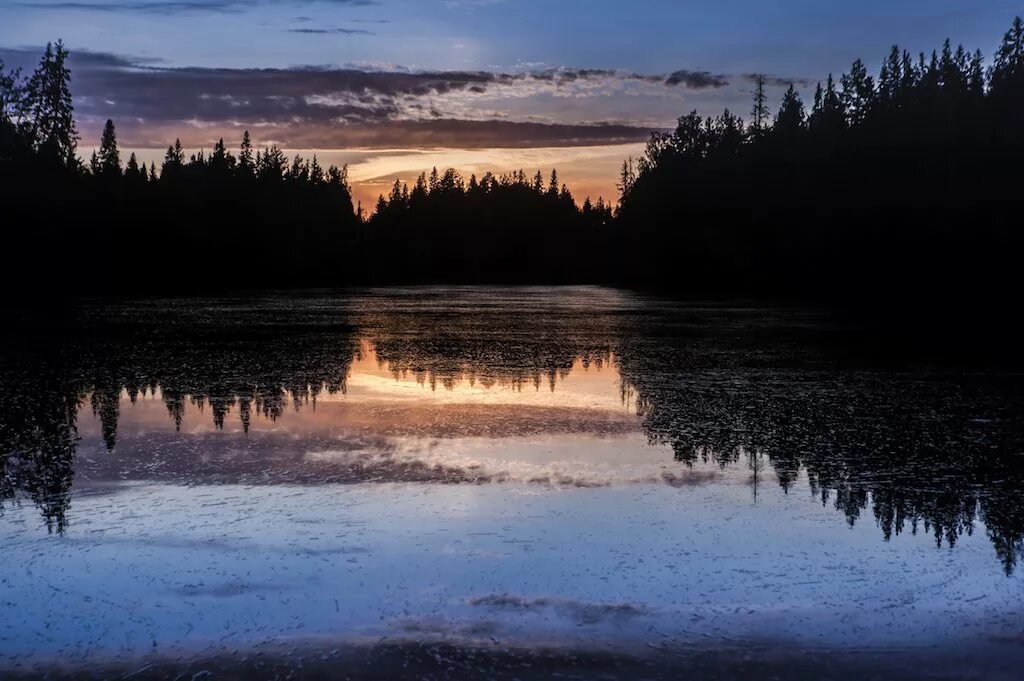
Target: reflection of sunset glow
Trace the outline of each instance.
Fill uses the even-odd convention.
[[[257,402],[252,404],[248,430],[243,434],[242,406],[229,395],[166,395],[159,386],[141,391],[133,401],[127,389],[119,393],[118,446],[95,464],[101,467],[156,451],[167,457],[159,466],[161,475],[174,475],[210,465],[211,474],[294,480],[299,476],[393,477],[435,475],[447,481],[526,482],[574,487],[643,482],[662,482],[672,449],[648,442],[630,400],[624,400],[616,356],[575,357],[567,368],[549,371],[523,366],[497,368],[462,357],[445,360],[440,357],[400,360],[395,364],[380,357],[373,342],[363,338],[354,354],[342,392],[331,393],[314,384],[304,393],[302,385],[264,398],[284,407],[265,415]],[[80,414],[81,452],[102,448],[102,416],[87,408],[87,399]],[[222,430],[214,423],[212,398],[226,406]],[[178,425],[167,400],[177,401]],[[420,360],[431,366],[413,369]]]
[[[427,372],[396,371],[388,364],[379,360],[372,344],[364,341],[360,352],[353,362],[346,395],[323,395],[321,401],[343,401],[349,399],[372,400],[420,400],[438,404],[506,404],[594,409],[620,411],[624,409],[620,391],[620,381],[613,356],[606,362],[584,364],[583,358],[575,358],[571,369],[554,374],[536,373],[531,380],[520,382],[505,378],[474,375],[467,366],[458,375],[439,377]]]
[[[513,374],[458,361],[443,370],[411,370],[407,367],[396,367],[380,358],[373,343],[364,339],[353,357],[343,392],[330,392],[322,386],[310,385],[304,394],[285,391],[283,415],[276,419],[261,413],[258,402],[251,405],[250,430],[255,431],[301,432],[348,429],[386,434],[420,432],[442,437],[458,434],[504,431],[506,435],[547,429],[594,432],[632,432],[637,426],[630,390],[623,392],[615,355],[598,358],[575,357],[571,367],[551,372],[520,368]],[[145,388],[132,399],[127,389],[121,389],[119,427],[123,436],[176,432],[176,426],[161,386]],[[198,434],[216,432],[211,402],[205,397],[181,395],[181,433]],[[230,401],[225,414],[225,432],[242,430],[241,410],[231,395],[219,395],[215,398]],[[81,427],[83,434],[99,432],[99,418],[90,412],[87,397],[83,402]]]

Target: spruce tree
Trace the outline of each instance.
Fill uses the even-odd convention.
[[[101,174],[107,177],[117,177],[121,175],[121,166],[115,127],[111,120],[107,120],[102,135],[98,156]]]
[[[135,153],[131,152],[127,165],[126,164],[125,176],[131,179],[136,180],[141,178],[145,180],[145,173],[144,168],[140,169]]]
[[[756,85],[754,93],[754,102],[751,114],[752,120],[751,132],[755,137],[761,135],[765,131],[769,118],[769,110],[767,104],[767,97],[765,91],[765,78],[763,74],[756,75]]]
[[[850,73],[843,75],[841,79],[842,87],[841,101],[849,126],[858,125],[864,121],[874,100],[875,92],[873,79],[868,73],[862,60],[858,59],[852,64]]]
[[[559,183],[557,169],[553,169],[551,175],[550,181],[547,193],[549,197],[557,197],[559,192]]]
[[[74,122],[74,109],[70,89],[70,72],[66,64],[68,52],[59,40],[56,45],[49,43],[38,67],[27,83],[25,97],[25,115],[22,125],[32,145],[43,156],[66,165],[76,165],[75,154],[79,137]]]
[[[805,113],[802,101],[794,86],[791,84],[784,95],[775,123],[774,130],[781,135],[792,137],[803,129],[805,124]]]
[[[253,153],[253,147],[249,131],[247,129],[243,134],[238,161],[238,169],[242,174],[250,176],[254,174],[256,165]]]
[[[1024,89],[1024,24],[1018,15],[1014,21],[1010,29],[1005,35],[996,53],[993,65],[990,71],[990,85],[994,98],[1013,97],[1020,98]]]

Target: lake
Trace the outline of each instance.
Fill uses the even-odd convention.
[[[44,328],[9,328],[0,347],[0,605],[0,676],[255,678],[442,678],[456,674],[492,678],[673,678],[682,673],[728,678],[1019,678],[1024,650],[1024,375],[905,360],[887,355],[885,341],[817,310],[686,302],[602,288],[416,288],[181,300],[83,301]]]

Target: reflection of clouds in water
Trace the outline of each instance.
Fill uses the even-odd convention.
[[[496,440],[467,437],[431,441],[417,438],[396,438],[395,449],[386,455],[393,460],[421,463],[427,467],[451,467],[478,476],[478,480],[492,482],[528,483],[560,487],[597,487],[620,484],[669,484],[677,487],[704,484],[724,479],[721,470],[692,470],[673,462],[670,450],[666,447],[649,445],[641,433],[624,433],[601,436],[591,434],[555,435],[539,437],[505,437]]]
[[[78,485],[89,484],[91,488],[110,480],[146,480],[175,481],[193,484],[318,484],[368,482],[523,483],[559,487],[581,487],[623,484],[667,484],[678,487],[704,484],[724,479],[725,475],[716,465],[691,469],[674,461],[670,447],[649,444],[633,423],[622,423],[623,428],[601,433],[576,430],[553,431],[536,435],[518,435],[503,428],[499,435],[478,430],[469,435],[360,434],[349,431],[293,432],[282,430],[250,432],[243,444],[230,434],[213,432],[204,434],[152,433],[127,438],[115,452],[96,452],[103,447],[95,433],[84,440],[77,463]],[[730,471],[730,477],[743,477],[744,472]]]
[[[560,616],[572,619],[579,625],[591,625],[610,620],[623,620],[646,614],[650,610],[642,605],[627,603],[592,603],[569,599],[544,597],[530,598],[506,593],[477,597],[470,600],[469,605],[502,611],[551,611]]]
[[[54,348],[43,344],[0,374],[4,449],[18,454],[7,465],[0,496],[29,495],[58,532],[62,529],[72,480],[168,480],[203,483],[298,484],[367,481],[445,482],[532,481],[549,485],[604,485],[642,481],[687,489],[719,478],[751,484],[743,503],[757,502],[767,483],[788,490],[807,479],[817,500],[837,509],[851,525],[873,515],[885,538],[922,529],[943,545],[954,545],[983,522],[1008,572],[1021,551],[1020,467],[1014,456],[1022,437],[1019,381],[1010,376],[896,373],[842,344],[845,331],[807,311],[686,305],[598,288],[454,288],[375,290],[352,296],[273,297],[185,305],[176,301],[145,301],[91,311],[90,324],[111,323],[118,333],[79,334]],[[353,455],[304,459],[304,453],[350,451]]]

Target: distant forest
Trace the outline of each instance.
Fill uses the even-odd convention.
[[[87,161],[79,158],[66,48],[60,43],[48,46],[35,72],[26,76],[0,67],[0,175],[5,233],[4,273],[23,288],[61,294],[413,283],[598,283],[669,290],[686,295],[784,296],[852,301],[943,305],[952,299],[1001,298],[1014,289],[1024,241],[1024,27],[1017,17],[988,65],[983,54],[945,43],[940,51],[915,56],[894,46],[874,77],[859,59],[847,73],[819,84],[808,109],[792,85],[775,109],[760,79],[747,120],[727,110],[718,117],[682,116],[674,131],[654,133],[642,158],[623,163],[617,203],[578,201],[553,173],[462,176],[453,169],[421,176],[412,188],[397,181],[371,212],[354,205],[345,168],[322,167],[317,159],[289,158],[278,148],[255,149],[247,133],[236,150],[223,143],[187,158],[179,141],[169,147],[160,168],[121,157],[114,122],[107,122],[99,149]]]

